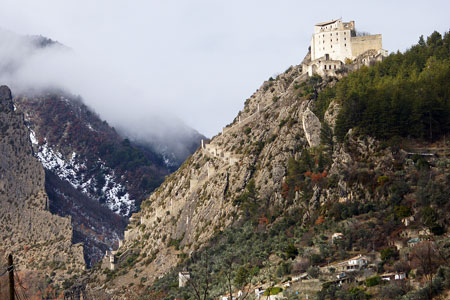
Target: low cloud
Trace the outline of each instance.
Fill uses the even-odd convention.
[[[81,57],[72,49],[43,37],[33,36],[21,36],[6,30],[0,30],[0,82],[9,86],[15,94],[26,93],[38,93],[45,90],[60,89],[76,95],[80,95],[87,105],[132,140],[140,141],[146,144],[150,144],[161,151],[168,150],[180,157],[186,156],[192,147],[192,139],[198,139],[198,133],[190,128],[170,112],[170,108],[164,105],[164,101],[157,101],[148,98],[143,91],[126,84],[126,78],[122,78],[117,70],[113,70],[107,65],[103,65],[93,58]]]

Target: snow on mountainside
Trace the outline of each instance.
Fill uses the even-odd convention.
[[[158,185],[169,172],[161,156],[148,149],[142,150],[136,147],[126,139],[122,139],[115,130],[88,109],[80,100],[65,96],[49,94],[37,97],[16,97],[16,105],[24,112],[29,128],[33,130],[31,138],[34,142],[36,154],[46,169],[51,171],[61,179],[66,180],[75,188],[108,207],[113,211],[123,216],[127,216],[138,208],[140,203]]]
[[[60,152],[49,147],[46,143],[40,146],[33,130],[30,129],[30,138],[33,144],[37,146],[38,150],[36,154],[37,157],[46,169],[51,171],[61,179],[66,181],[71,184],[74,188],[80,190],[85,194],[91,197],[95,197],[95,193],[99,193],[99,190],[90,186],[93,184],[93,179],[86,176],[80,171],[86,168],[86,163],[80,163],[75,151],[72,154],[67,161]],[[104,196],[105,200],[105,205],[112,211],[118,214],[122,214],[127,215],[135,209],[135,200],[131,199],[128,192],[124,193],[125,187],[116,181],[116,176],[113,170],[105,166],[105,163],[99,160],[102,169],[105,174],[105,185],[101,188],[101,192]]]
[[[152,192],[169,172],[161,156],[149,148],[135,146],[128,140],[121,137],[107,122],[103,121],[77,98],[60,92],[29,96],[19,95],[14,98],[16,110],[23,112],[35,155],[44,167],[46,176],[45,187],[50,200],[50,211],[62,216],[71,216],[74,233],[73,242],[83,242],[86,263],[91,266],[103,257],[105,251],[116,247],[126,225],[128,216],[139,209],[140,202]]]

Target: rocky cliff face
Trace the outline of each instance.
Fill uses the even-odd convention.
[[[16,270],[40,271],[43,275],[55,272],[51,279],[56,282],[61,282],[69,277],[67,270],[71,270],[74,274],[79,274],[85,267],[83,255],[83,248],[81,244],[72,244],[73,230],[70,218],[53,215],[49,210],[49,200],[45,191],[45,172],[40,162],[34,157],[30,137],[30,133],[24,122],[23,114],[14,107],[9,87],[0,86],[0,204],[0,234],[2,241],[0,248],[0,256],[4,257],[9,253],[14,254]]]

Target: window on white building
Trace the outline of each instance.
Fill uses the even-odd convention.
[[[327,68],[327,66],[325,64],[324,67],[325,71]]]

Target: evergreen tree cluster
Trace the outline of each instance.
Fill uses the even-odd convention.
[[[319,96],[316,107],[320,110],[318,114],[323,116],[324,108],[331,100],[335,99],[343,106],[337,118],[335,133],[340,142],[350,128],[357,128],[359,132],[385,140],[396,136],[417,138],[430,141],[434,141],[450,131],[450,33],[441,34],[435,31],[425,41],[422,35],[419,42],[404,53],[397,52],[390,55],[382,62],[372,67],[364,67],[344,78],[333,87],[325,89]]]

